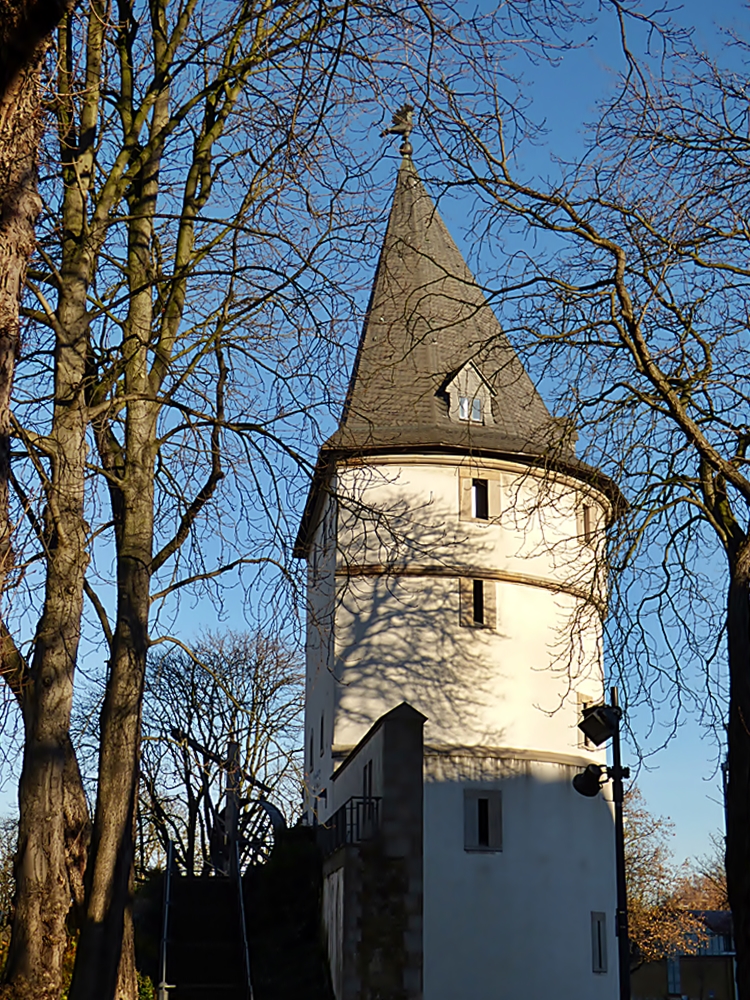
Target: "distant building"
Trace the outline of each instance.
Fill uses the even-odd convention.
[[[408,154],[399,168],[391,213],[340,428],[323,446],[295,549],[308,563],[306,734],[307,820],[327,827],[326,919],[337,1000],[382,996],[434,1000],[611,1000],[618,996],[612,803],[576,795],[570,780],[587,763],[604,763],[604,753],[586,744],[577,728],[583,706],[602,701],[601,618],[604,609],[603,530],[618,496],[610,481],[575,458],[573,427],[551,417],[427,194]]]
[[[695,954],[676,954],[657,962],[646,963],[631,975],[632,1000],[716,1000],[736,1000],[735,975],[735,948],[733,939],[731,913],[727,911],[692,911],[703,920],[707,934],[707,940],[701,941]]]

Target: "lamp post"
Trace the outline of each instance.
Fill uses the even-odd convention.
[[[625,869],[623,813],[623,779],[629,777],[629,770],[621,765],[620,724],[623,710],[619,707],[617,688],[613,687],[611,691],[611,704],[585,708],[579,727],[591,742],[598,746],[612,738],[612,768],[591,764],[573,778],[573,787],[581,794],[587,797],[596,797],[602,786],[602,778],[612,780],[615,818],[615,847],[617,902],[615,925],[618,942],[620,1000],[630,1000],[630,956]]]

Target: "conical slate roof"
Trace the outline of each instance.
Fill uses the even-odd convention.
[[[504,457],[556,469],[592,485],[612,499],[613,509],[621,509],[622,499],[613,482],[575,458],[573,425],[553,418],[533,385],[420,180],[410,158],[405,156],[398,173],[392,208],[340,426],[322,447],[294,549],[295,556],[305,558],[337,461],[355,455],[441,451],[479,456]],[[461,393],[483,395],[481,420],[462,419],[459,403]]]
[[[418,176],[410,158],[404,157],[397,179],[393,203],[343,415],[338,431],[323,445],[326,450],[370,452],[391,448],[457,447],[478,451],[544,456],[554,450],[559,458],[572,457],[571,445],[563,439],[568,427],[553,419],[525,371]],[[483,423],[457,419],[456,403],[450,407],[451,381],[468,363],[487,388],[492,406]]]

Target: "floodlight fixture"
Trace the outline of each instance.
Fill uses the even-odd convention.
[[[602,776],[606,770],[602,765],[590,764],[581,772],[574,776],[572,780],[573,786],[578,793],[586,797],[594,797],[598,795],[602,785]]]
[[[598,746],[612,738],[618,730],[622,711],[618,705],[600,705],[583,708],[583,717],[578,727],[592,743]]]

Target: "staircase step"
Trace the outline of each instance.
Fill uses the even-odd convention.
[[[239,903],[236,883],[225,877],[182,877],[174,878],[170,903],[167,960],[167,980],[176,986],[170,993],[171,1000],[247,1000],[248,991],[244,986],[245,970],[240,926]]]

